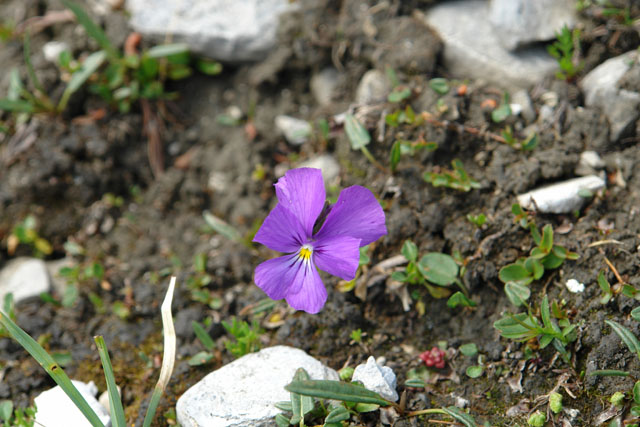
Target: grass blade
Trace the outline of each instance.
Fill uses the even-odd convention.
[[[95,52],[87,57],[80,69],[74,72],[64,92],[58,105],[58,111],[62,111],[65,109],[71,95],[79,89],[89,78],[102,64],[105,60],[107,55],[105,51],[101,50],[102,51]]]
[[[97,25],[92,20],[80,5],[70,0],[61,0],[65,7],[72,11],[78,21],[84,28],[89,36],[96,40],[100,47],[105,50],[110,58],[115,59],[119,58],[119,54],[101,28]]]
[[[211,351],[215,348],[215,343],[207,332],[201,324],[196,321],[192,321],[192,327],[194,332],[196,336],[207,350]]]
[[[149,427],[155,415],[158,404],[171,376],[175,362],[176,344],[176,338],[171,311],[171,306],[175,285],[176,277],[171,277],[170,283],[164,300],[161,307],[164,339],[164,350],[161,370],[159,378],[151,398],[143,423],[143,427]]]
[[[33,113],[35,110],[34,106],[28,101],[20,100],[13,100],[6,98],[2,98],[4,99],[0,99],[0,110],[15,112]]]
[[[47,373],[62,389],[94,427],[104,427],[102,422],[71,381],[64,371],[46,351],[30,336],[16,324],[4,313],[0,311],[0,323],[19,344],[44,368]]]
[[[613,330],[622,340],[627,346],[631,352],[635,353],[640,359],[640,343],[633,333],[625,327],[618,323],[614,321],[609,320],[605,320],[605,323],[610,326]]]
[[[386,400],[376,393],[358,385],[336,381],[326,380],[310,380],[306,381],[293,381],[284,388],[292,393],[321,398],[338,400],[357,403],[372,403],[384,406],[392,405],[392,402]]]
[[[454,406],[450,406],[442,409],[443,411],[450,416],[461,423],[466,427],[476,427],[477,425],[473,417],[460,409]]]
[[[94,340],[98,349],[104,372],[108,392],[109,400],[110,414],[113,427],[126,427],[125,414],[115,380],[111,362],[103,336],[95,336]]]

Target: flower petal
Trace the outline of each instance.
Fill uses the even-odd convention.
[[[337,236],[330,237],[316,241],[313,245],[313,259],[318,268],[331,274],[339,277],[345,280],[350,280],[354,279],[359,263],[359,254],[360,240],[349,236]]]
[[[384,211],[370,190],[360,186],[351,186],[341,191],[337,201],[329,213],[325,222],[315,237],[319,240],[335,236],[350,236],[361,240],[360,246],[364,246],[376,240],[383,235],[387,234]]]
[[[302,281],[298,276],[304,277],[306,269],[304,263],[300,261],[297,254],[293,254],[279,257],[265,261],[257,266],[255,272],[254,280],[257,286],[261,288],[269,297],[275,300],[279,300],[284,298],[291,292],[298,292],[301,287]]]
[[[309,263],[309,268],[305,270],[305,275],[302,277],[298,276],[301,281],[302,286],[297,293],[293,293],[286,296],[287,303],[296,310],[301,310],[313,314],[317,313],[321,310],[325,303],[327,298],[327,291],[321,279],[317,270],[313,264]]]
[[[294,214],[280,203],[278,203],[265,219],[262,225],[254,237],[253,241],[264,245],[273,250],[281,252],[296,252],[307,240],[307,235],[304,229]]]
[[[304,230],[308,236],[312,236],[315,222],[323,208],[326,196],[321,170],[312,168],[298,168],[286,172],[284,176],[280,178],[275,185],[276,189],[276,194],[280,203],[285,207],[290,210],[301,223]]]

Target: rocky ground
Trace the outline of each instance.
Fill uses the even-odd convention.
[[[163,356],[159,308],[171,274],[179,278],[173,308],[178,344],[176,368],[154,425],[175,424],[175,401],[206,375],[236,359],[225,344],[234,340],[221,323],[236,318],[261,325],[256,347],[285,345],[301,349],[334,370],[366,363],[370,355],[394,371],[408,411],[454,406],[467,410],[479,425],[524,425],[536,410],[547,415],[547,425],[630,425],[637,421],[632,392],[640,360],[605,321],[614,321],[640,337],[640,326],[630,312],[637,306],[640,234],[640,176],[637,171],[640,92],[638,6],[633,2],[568,1],[549,17],[532,5],[522,23],[506,1],[321,1],[280,2],[272,45],[226,44],[209,53],[207,42],[191,49],[222,61],[223,73],[213,76],[198,71],[184,80],[166,81],[166,90],[177,94],[173,99],[141,101],[124,113],[83,86],[61,114],[1,114],[0,120],[0,295],[15,293],[15,321],[62,361],[71,378],[105,386],[93,335],[106,337],[129,423],[141,423]],[[302,166],[321,167],[330,201],[347,185],[364,185],[377,196],[385,210],[388,234],[370,246],[354,287],[324,274],[330,298],[317,316],[294,311],[282,301],[271,303],[252,281],[254,266],[276,254],[250,240],[275,202],[273,184],[286,170]],[[10,91],[13,68],[26,83],[30,71],[24,60],[24,29],[31,29],[29,58],[45,92],[57,100],[65,90],[64,73],[46,53],[52,42],[64,42],[76,59],[96,51],[99,47],[69,15],[51,13],[65,8],[58,0],[5,1],[0,9],[0,99]],[[541,319],[547,297],[555,324],[576,326],[559,349],[541,335],[519,341],[502,337],[493,324],[510,313],[527,312],[506,295],[504,267],[528,255],[537,244],[521,222],[552,227],[554,243],[580,256],[546,268],[528,284],[508,289],[528,290],[531,314]],[[418,254],[441,253],[454,257],[473,307],[448,307],[452,287],[402,283],[393,272],[408,271],[401,251],[407,239],[417,244]],[[0,397],[24,408],[54,383],[15,341],[0,337]],[[143,33],[140,50],[156,45],[163,23],[143,28],[141,15],[158,5],[136,1],[122,11],[109,2],[92,2],[91,16],[120,50],[134,28]],[[511,209],[519,194],[582,176],[592,176],[594,187],[551,190],[549,204],[537,198],[520,217]],[[564,75],[555,76],[559,63],[545,51],[565,22],[578,30]],[[442,416],[397,417],[377,411],[352,417],[349,425],[428,425]],[[345,112],[356,118],[372,137],[364,153],[345,132]],[[444,351],[445,367],[426,366],[420,355],[436,346]],[[193,332],[192,321],[202,323],[214,342],[208,350]],[[556,413],[547,406],[551,392],[562,394],[564,408]],[[630,376],[591,375],[602,368],[626,371]],[[598,273],[611,284],[611,297],[604,300]],[[269,22],[248,26],[268,40]],[[469,177],[446,173],[458,162]],[[203,363],[193,363],[192,356],[206,350],[210,353]],[[172,27],[176,40],[182,41],[179,23]],[[615,392],[625,393],[625,399],[609,402]]]

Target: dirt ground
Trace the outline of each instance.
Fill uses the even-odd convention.
[[[548,92],[558,94],[553,116],[545,122],[537,121],[539,145],[531,151],[516,150],[494,138],[506,125],[491,121],[491,102],[499,105],[504,93],[498,88],[452,78],[440,62],[441,48],[434,35],[420,36],[414,10],[426,10],[434,1],[389,2],[367,15],[375,1],[303,1],[301,11],[282,19],[279,48],[261,64],[226,65],[221,76],[197,75],[168,86],[180,96],[174,101],[151,105],[163,122],[164,173],[154,176],[149,163],[141,109],[121,115],[86,90],[74,96],[69,109],[62,116],[34,115],[19,136],[11,115],[0,116],[8,129],[0,138],[0,266],[16,256],[32,256],[32,248],[21,244],[11,255],[7,245],[14,226],[30,214],[36,216],[39,234],[54,247],[47,261],[70,257],[76,265],[102,264],[104,278],[79,281],[79,297],[70,308],[35,299],[17,305],[17,323],[53,351],[68,351],[73,359],[65,368],[72,378],[94,382],[105,389],[93,335],[105,335],[130,422],[140,419],[158,373],[163,348],[159,308],[171,273],[179,282],[173,307],[178,343],[177,366],[158,413],[163,415],[183,392],[209,372],[233,360],[223,343],[230,338],[220,323],[234,317],[262,323],[261,346],[284,344],[299,347],[336,370],[364,362],[369,355],[383,357],[398,376],[399,391],[407,390],[407,408],[415,410],[452,405],[464,398],[477,422],[500,426],[523,425],[533,409],[547,410],[545,396],[559,384],[565,407],[580,411],[551,416],[547,425],[594,425],[615,391],[630,392],[633,378],[589,376],[595,368],[638,372],[640,362],[603,320],[615,320],[639,335],[638,323],[628,316],[637,301],[620,293],[603,305],[596,279],[601,269],[613,286],[618,281],[608,259],[623,282],[640,287],[640,175],[635,167],[640,155],[635,127],[617,141],[610,141],[607,122],[600,111],[587,108],[577,84],[549,78],[529,90],[536,112],[548,101]],[[251,282],[255,265],[275,255],[262,246],[232,241],[206,227],[203,210],[223,219],[249,239],[276,201],[272,185],[282,171],[323,154],[333,155],[342,169],[328,190],[329,197],[348,185],[366,185],[380,200],[386,212],[388,234],[369,247],[370,262],[363,270],[370,287],[341,293],[338,278],[322,275],[330,295],[326,306],[317,316],[293,311],[282,302],[258,311],[266,295]],[[498,271],[534,247],[530,234],[515,223],[511,208],[517,193],[574,177],[582,151],[598,151],[606,166],[607,189],[591,198],[582,210],[569,215],[533,215],[538,226],[553,225],[556,242],[581,255],[530,284],[532,305],[536,307],[544,294],[561,306],[577,329],[577,340],[569,344],[570,363],[563,361],[552,346],[540,350],[535,340],[519,343],[501,338],[492,324],[506,312],[518,312],[505,295]],[[402,291],[386,276],[376,278],[372,266],[398,255],[407,238],[416,243],[421,255],[428,252],[457,253],[466,270],[462,279],[477,307],[452,309],[421,286],[406,287],[410,309],[403,309]],[[370,152],[384,167],[376,167],[361,152],[353,150],[336,116],[352,106],[358,82],[367,69],[391,67],[412,95],[399,103],[384,102],[352,109],[371,134]],[[0,338],[0,399],[12,399],[17,406],[29,406],[34,396],[55,384],[14,341]],[[588,10],[581,12],[583,75],[605,60],[638,46],[638,32]],[[32,37],[33,65],[50,94],[62,93],[57,68],[43,59],[42,45],[51,39],[68,41],[76,55],[96,48],[91,41],[73,35],[74,24],[60,22]],[[329,132],[323,135],[317,126],[307,144],[289,145],[272,124],[279,113],[311,121],[328,120]],[[449,167],[458,158],[480,187],[467,192],[430,185],[422,173]],[[0,21],[22,20],[63,7],[57,0],[14,0],[0,6]],[[445,341],[447,367],[424,372],[426,389],[404,387],[411,371],[424,371],[419,354]],[[328,66],[339,70],[338,88],[330,105],[319,105],[310,90],[310,77]],[[189,366],[188,358],[205,349],[195,336],[190,322],[211,319],[208,331],[217,344],[213,359],[203,366]],[[396,139],[437,142],[437,150],[402,156],[395,173],[389,171],[389,153]],[[21,38],[0,43],[2,75],[15,66],[25,75]],[[418,113],[428,112],[437,122],[383,126],[385,116],[408,106]],[[124,42],[126,19],[121,11],[102,18],[104,27],[118,45]],[[404,37],[425,37],[433,42],[417,53],[393,47]],[[187,282],[211,277],[204,289],[210,305],[193,298]],[[429,87],[430,79],[444,76],[453,89],[441,96]],[[521,135],[531,122],[513,115],[506,122]],[[233,108],[242,112],[235,126],[223,125],[219,119]],[[460,345],[475,342],[482,358],[461,355]],[[586,285],[584,293],[570,293],[564,285],[571,277]],[[85,248],[84,255],[70,256],[63,245],[69,240]],[[427,417],[400,419],[395,425],[430,425]],[[485,371],[478,379],[467,376],[466,368],[482,363]],[[364,425],[381,425],[377,411],[359,420]],[[483,213],[488,220],[479,228],[466,216]],[[198,271],[193,259],[206,254],[206,271]],[[104,117],[78,121],[98,108],[107,112]],[[0,77],[0,93],[6,93],[8,80]],[[360,343],[352,339],[353,330],[364,332]],[[445,120],[465,126],[438,127]],[[170,423],[161,415],[155,425]]]

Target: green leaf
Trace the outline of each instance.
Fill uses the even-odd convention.
[[[636,381],[632,390],[632,394],[634,403],[639,404],[640,404],[640,381]]]
[[[533,278],[532,273],[527,270],[523,265],[518,264],[510,264],[500,269],[499,274],[499,278],[502,282],[507,283],[512,282],[517,283],[522,285],[526,285],[532,282]]]
[[[391,279],[400,282],[406,282],[408,279],[408,275],[403,271],[396,271],[391,274]]]
[[[108,55],[104,50],[95,52],[88,56],[80,68],[72,74],[58,105],[58,111],[62,111],[65,109],[71,95],[77,91],[87,80],[102,64]]]
[[[286,412],[291,412],[292,410],[292,405],[290,400],[286,401],[282,401],[276,402],[274,406],[278,409],[279,409]]]
[[[359,249],[359,266],[369,264],[370,260],[370,258],[368,254],[369,246],[370,245],[365,245]]]
[[[289,423],[294,424],[298,424],[302,419],[303,421],[305,415],[314,409],[314,401],[312,397],[302,395],[291,391],[290,400],[291,398],[293,416]],[[302,368],[298,368],[295,373],[293,379],[294,382],[299,381],[306,381],[310,380],[308,373]]]
[[[564,259],[557,256],[552,252],[553,253],[549,253],[546,257],[542,259],[542,265],[543,265],[545,269],[554,269],[559,267],[564,261]]]
[[[518,313],[518,314],[506,316],[494,323],[494,327],[498,330],[503,337],[519,341],[525,341],[535,337],[539,334],[539,325],[536,324],[527,313]]]
[[[450,406],[445,408],[442,408],[442,410],[457,421],[461,423],[466,427],[477,427],[477,425],[474,418],[459,408],[454,406]]]
[[[466,297],[462,292],[458,291],[449,297],[446,305],[450,308],[454,308],[460,305],[467,307],[474,307],[478,304],[472,300]]]
[[[483,366],[468,366],[465,371],[467,376],[474,379],[479,377],[483,375],[484,370]]]
[[[212,76],[220,74],[222,72],[223,68],[222,64],[216,61],[200,58],[196,62],[196,69],[202,73],[208,75]]]
[[[388,101],[392,103],[397,103],[402,101],[410,97],[411,95],[411,91],[410,89],[406,87],[402,88],[401,87],[397,87],[393,89],[393,90],[388,96]]]
[[[325,419],[325,423],[337,423],[348,420],[350,417],[350,413],[345,407],[340,405],[341,406],[337,406],[331,410]]]
[[[279,427],[289,427],[290,423],[289,424],[289,419],[283,414],[282,413],[278,413],[275,418],[276,425]]]
[[[368,132],[364,126],[351,114],[347,114],[345,118],[345,131],[350,142],[353,150],[358,150],[364,147],[370,143],[371,138]]]
[[[417,265],[418,269],[423,276],[430,282],[440,286],[447,286],[455,282],[458,274],[459,268],[452,257],[445,254],[432,252],[427,254],[422,257]]]
[[[517,282],[507,282],[504,289],[507,296],[511,302],[513,304],[517,307],[525,304],[525,302],[529,299],[531,292],[529,288],[525,285],[521,283]]]
[[[221,219],[213,215],[209,211],[204,211],[203,214],[206,223],[216,232],[220,234],[233,241],[240,242],[242,239],[241,234],[233,227]]]
[[[375,410],[379,409],[380,405],[376,404],[368,403],[357,403],[354,408],[358,413],[365,413],[375,411]]]
[[[21,100],[13,100],[6,98],[2,98],[4,99],[0,99],[0,110],[19,113],[34,113],[35,109],[34,105],[27,101]]]
[[[551,331],[556,329],[552,323],[550,315],[550,309],[547,295],[544,295],[540,305],[541,318],[544,326],[547,331]]]
[[[103,368],[108,392],[110,413],[111,420],[113,427],[126,427],[125,414],[115,380],[112,366],[104,338],[101,336],[96,336],[94,339],[97,347]]]
[[[294,381],[285,387],[287,391],[304,395],[326,399],[331,399],[357,403],[373,403],[382,406],[388,406],[392,403],[383,398],[378,394],[363,387],[353,384],[327,380],[309,380],[307,381]]]
[[[553,230],[552,225],[548,224],[543,227],[542,239],[539,246],[542,251],[546,253],[550,252],[553,246]]]
[[[614,321],[609,320],[605,320],[605,323],[611,327],[615,333],[619,336],[629,349],[630,351],[634,353],[640,358],[640,343],[633,333],[628,329],[620,324]]]
[[[215,356],[211,353],[207,351],[201,351],[196,354],[189,359],[188,362],[189,366],[198,366],[206,364],[213,360]]]
[[[633,319],[640,322],[640,307],[637,307],[633,309],[630,314]]]
[[[512,111],[510,105],[506,103],[503,103],[498,107],[491,112],[491,116],[492,120],[496,123],[499,123],[507,119],[512,113]]]
[[[196,336],[207,350],[212,351],[215,347],[215,343],[207,332],[204,328],[200,323],[196,321],[192,321],[191,325]]]
[[[188,45],[184,43],[175,43],[171,44],[166,44],[155,46],[149,49],[145,54],[151,58],[162,58],[174,55],[188,53],[189,49]]]
[[[448,93],[450,89],[450,88],[446,79],[442,78],[434,78],[429,81],[429,87],[434,91],[440,95],[444,95]]]
[[[410,378],[412,379],[408,379],[405,383],[405,387],[422,388],[424,388],[426,385],[425,381],[421,379],[417,378]]]
[[[13,402],[10,400],[4,400],[0,401],[0,420],[1,420],[8,423],[13,413]]]
[[[71,10],[76,17],[77,21],[83,26],[89,36],[96,40],[102,49],[108,53],[109,57],[114,59],[120,57],[116,49],[115,49],[106,35],[91,19],[80,5],[70,0],[62,0],[63,5]]]
[[[390,162],[391,172],[395,172],[396,169],[399,162],[401,158],[401,143],[397,140],[396,140],[393,145],[391,149],[390,156]]]
[[[101,421],[73,384],[64,371],[46,351],[31,337],[8,317],[4,313],[0,313],[0,323],[17,342],[44,368],[47,373],[62,389],[94,427],[104,427]]]
[[[468,343],[460,346],[459,349],[462,354],[466,356],[474,356],[479,352],[475,343]]]
[[[25,89],[21,80],[18,69],[14,67],[11,69],[10,73],[9,86],[7,96],[8,99],[14,101],[18,100],[20,97],[20,95]]]
[[[628,372],[617,370],[595,370],[590,373],[590,375],[595,376],[621,376],[626,377],[632,375]]]
[[[403,245],[402,249],[401,250],[403,256],[409,261],[415,262],[417,260],[418,254],[418,250],[417,245],[410,240],[406,240]]]

